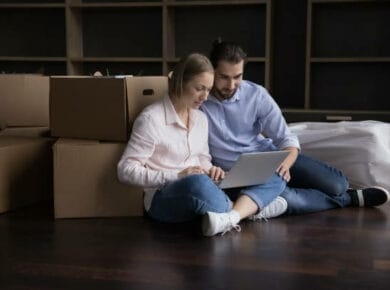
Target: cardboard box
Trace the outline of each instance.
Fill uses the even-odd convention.
[[[126,77],[127,101],[127,110],[128,116],[127,120],[128,124],[128,133],[130,133],[134,121],[144,108],[150,104],[159,100],[165,96],[168,92],[168,78],[160,76],[158,77]]]
[[[36,75],[12,74],[0,75],[0,127],[4,128],[9,127],[49,127],[49,77]]]
[[[50,112],[51,132],[52,136],[59,137],[120,141],[125,140],[127,136],[126,115],[126,92],[124,79],[84,77],[51,77],[50,82]]]
[[[0,213],[37,202],[44,200],[51,200],[52,196],[52,147],[53,141],[45,138],[30,138],[22,137],[0,136]]]
[[[143,215],[143,189],[127,185],[120,183],[117,177],[117,164],[125,148],[125,143],[107,143],[90,140],[59,139],[55,144],[53,148],[54,154],[54,198],[55,218],[101,217],[138,216]]]
[[[10,136],[31,137],[50,137],[50,131],[48,127],[11,127],[7,128],[4,128],[6,129],[0,131],[0,136]]]
[[[56,137],[88,139],[106,141],[127,141],[133,120],[145,106],[161,98],[167,91],[168,86],[166,77],[131,77],[117,78],[95,77],[51,77],[50,82],[50,112],[51,134]]]

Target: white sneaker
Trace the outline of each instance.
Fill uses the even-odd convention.
[[[202,223],[202,230],[204,236],[213,236],[219,233],[223,235],[227,232],[233,229],[238,230],[236,231],[241,231],[241,227],[238,224],[240,218],[238,213],[234,211],[231,211],[227,213],[222,213],[208,212],[203,216]]]
[[[265,207],[258,213],[248,218],[253,221],[262,220],[267,220],[267,219],[279,216],[286,212],[288,206],[287,201],[283,198],[279,196],[278,195],[271,203]]]

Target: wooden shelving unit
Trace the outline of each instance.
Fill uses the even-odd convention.
[[[103,74],[166,75],[182,55],[194,51],[208,54],[213,40],[219,37],[236,40],[246,47],[250,55],[247,71],[247,77],[270,88],[271,46],[271,0],[213,1],[175,1],[171,0],[131,1],[68,0],[46,1],[4,1],[0,2],[0,16],[4,16],[1,24],[0,37],[6,45],[0,50],[0,72],[22,72],[49,71],[53,74],[88,75],[99,69]],[[51,47],[50,35],[45,43],[42,38],[36,42],[36,46],[42,48],[35,51],[20,43],[23,39],[36,37],[42,33],[36,26],[50,27],[58,37],[55,47]],[[16,30],[18,35],[15,39],[9,36]],[[57,14],[55,21],[49,16],[53,13]],[[227,22],[226,19],[235,19],[235,22]],[[29,21],[21,20],[27,17]],[[54,71],[57,65],[59,71]],[[17,49],[24,46],[22,51]]]
[[[390,100],[387,87],[390,79],[390,29],[390,1],[368,0],[309,0],[307,8],[307,28],[305,96],[303,114],[317,113],[320,119],[344,120],[369,119],[382,119],[390,121]]]
[[[390,76],[390,1],[378,0],[210,0],[143,0],[0,0],[0,73],[42,73],[48,75],[91,75],[98,69],[105,75],[129,74],[136,75],[166,75],[184,54],[195,51],[208,54],[213,41],[219,37],[242,44],[249,56],[245,71],[245,78],[265,86],[280,105],[288,121],[360,119],[373,119],[390,121],[390,101],[387,84]]]
[[[17,73],[26,73],[36,72],[50,74],[66,74],[65,23],[65,3],[58,1],[7,1],[0,1],[0,73],[16,72]]]

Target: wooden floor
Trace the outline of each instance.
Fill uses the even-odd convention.
[[[242,233],[235,232],[211,238],[202,237],[199,223],[175,225],[160,224],[145,218],[128,218],[53,220],[47,207],[40,206],[0,215],[0,289],[141,289],[329,289],[390,289],[390,204],[377,209],[342,209],[301,216],[282,217],[265,222],[255,222],[246,221],[242,223]]]

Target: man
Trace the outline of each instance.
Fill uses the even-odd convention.
[[[273,186],[277,177],[273,177],[271,181],[258,187],[259,191],[263,190],[265,197],[261,205],[255,200],[248,200],[248,206],[265,207],[277,197],[279,201],[285,199],[287,204],[280,203],[277,209],[269,217],[274,217],[284,213],[289,214],[299,214],[319,211],[333,208],[351,206],[377,206],[389,201],[389,192],[379,187],[374,187],[357,190],[348,189],[349,185],[346,177],[338,170],[301,154],[298,138],[291,133],[288,127],[279,107],[264,87],[243,79],[246,54],[239,45],[231,42],[219,42],[214,45],[210,55],[210,59],[215,69],[214,86],[206,102],[202,105],[201,110],[207,115],[209,124],[209,145],[214,164],[228,171],[242,152],[288,150],[289,154],[277,171],[275,175],[288,185],[280,192],[280,185]],[[245,188],[240,191],[245,194]]]

